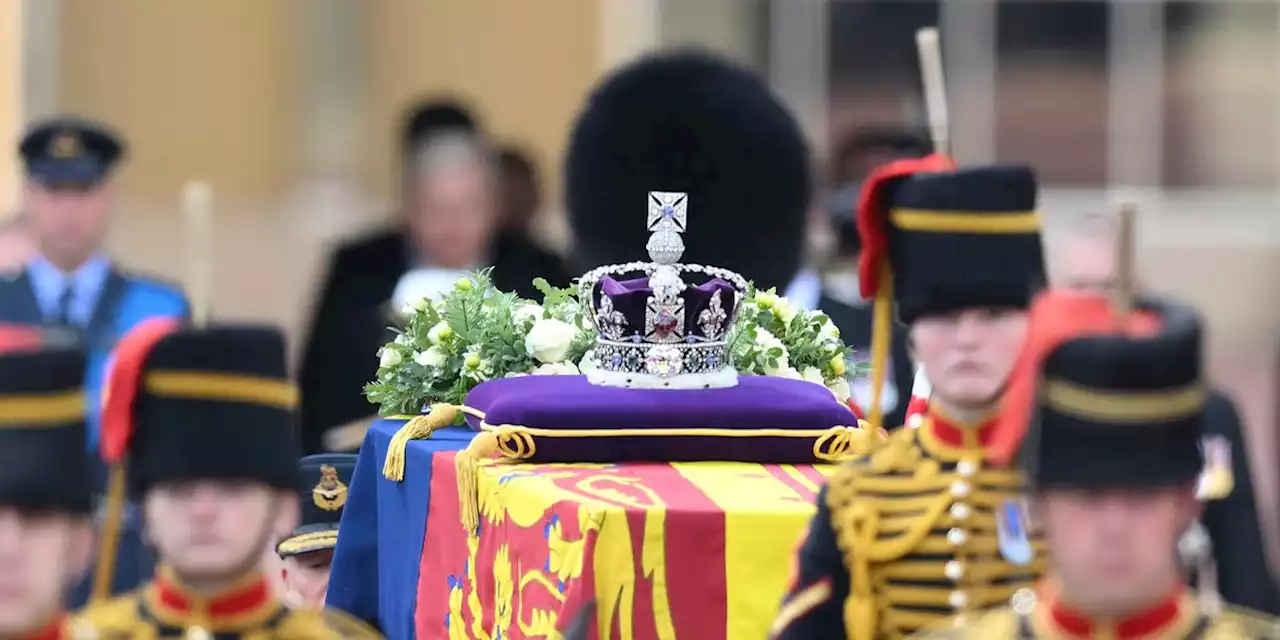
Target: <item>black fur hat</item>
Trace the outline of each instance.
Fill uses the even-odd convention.
[[[638,61],[609,76],[591,95],[572,132],[566,157],[565,197],[575,241],[574,257],[580,269],[646,259],[646,204],[649,191],[683,192],[689,195],[684,261],[732,269],[763,287],[785,287],[800,269],[812,180],[809,152],[798,124],[760,77],[707,52],[681,52],[657,55]]]

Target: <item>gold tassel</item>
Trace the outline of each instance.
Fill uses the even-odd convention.
[[[462,525],[468,533],[474,533],[478,528],[480,515],[479,511],[477,477],[478,458],[492,457],[498,450],[498,438],[492,431],[484,431],[475,437],[466,449],[457,452],[455,459],[455,465],[459,498],[459,508]]]
[[[459,415],[459,406],[445,403],[431,405],[429,413],[413,417],[395,433],[390,443],[384,463],[383,474],[385,478],[397,482],[404,481],[406,450],[409,441],[430,438],[434,431],[453,424]]]
[[[107,499],[105,520],[99,541],[98,557],[94,580],[91,602],[96,603],[104,602],[111,597],[121,525],[126,498],[126,476],[124,463],[115,463],[109,466]]]
[[[892,338],[893,306],[893,275],[887,261],[880,265],[879,287],[873,303],[873,319],[871,352],[872,394],[871,405],[868,409],[868,421],[874,428],[883,428],[883,414],[881,402],[886,375],[886,370]]]

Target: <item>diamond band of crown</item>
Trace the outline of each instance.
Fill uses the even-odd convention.
[[[677,263],[684,251],[682,235],[687,225],[688,196],[682,193],[649,192],[647,225],[650,235],[646,247],[652,262],[636,262],[600,267],[579,277],[580,296],[600,335],[592,354],[594,367],[587,369],[590,382],[603,385],[648,388],[701,388],[724,387],[736,384],[737,374],[731,365],[726,338],[749,286],[743,276],[722,268]],[[686,273],[707,276],[707,282],[696,286],[683,280]],[[626,274],[644,274],[640,278],[622,279]]]

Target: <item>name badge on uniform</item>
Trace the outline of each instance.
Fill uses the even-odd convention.
[[[1026,499],[1021,498],[1003,500],[996,513],[997,536],[1000,553],[1005,560],[1016,566],[1027,566],[1034,560],[1034,550],[1030,541],[1029,524],[1029,512]]]

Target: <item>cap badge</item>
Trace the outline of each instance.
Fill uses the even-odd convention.
[[[326,511],[339,511],[344,507],[347,500],[348,488],[339,478],[337,470],[334,466],[325,464],[320,466],[320,481],[312,490],[313,503],[319,508]]]
[[[78,135],[72,132],[63,132],[55,136],[51,141],[49,147],[49,153],[52,157],[60,159],[66,159],[81,156],[84,152],[83,145]]]

